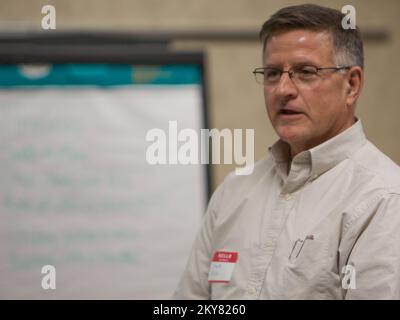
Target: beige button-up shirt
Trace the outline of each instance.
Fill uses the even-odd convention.
[[[269,156],[255,164],[253,174],[246,176],[229,175],[213,194],[183,275],[174,295],[175,299],[400,299],[400,168],[367,140],[363,131],[360,119],[354,125],[333,138],[311,149],[296,155],[290,164],[288,145],[280,140],[270,148]],[[212,283],[208,281],[210,267],[214,253],[220,251],[237,252],[237,260],[228,283]]]

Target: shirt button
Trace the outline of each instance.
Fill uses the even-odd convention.
[[[273,243],[273,241],[272,240],[268,240],[265,244],[265,247],[272,247]]]
[[[248,294],[253,295],[254,295],[258,292],[257,291],[254,287],[248,289]]]
[[[291,199],[291,195],[288,193],[286,194],[282,194],[283,198],[288,201],[289,200]]]

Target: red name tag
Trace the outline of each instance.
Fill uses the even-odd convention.
[[[238,257],[238,253],[236,252],[225,252],[221,251],[219,252],[215,252],[213,257],[212,261],[221,262],[225,262],[236,263]]]
[[[208,282],[213,283],[229,283],[231,279],[233,272],[234,268],[238,258],[238,253],[236,252],[218,251],[214,253],[212,261],[210,266]]]

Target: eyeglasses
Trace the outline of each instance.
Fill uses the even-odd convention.
[[[349,69],[352,67],[350,66],[322,67],[318,67],[309,65],[298,65],[300,66],[295,66],[286,71],[276,68],[270,67],[258,68],[254,69],[253,73],[255,77],[258,84],[270,86],[278,84],[280,80],[283,73],[288,73],[289,77],[294,83],[302,85],[310,85],[316,82],[320,77],[320,70],[330,70],[337,71],[345,69]]]

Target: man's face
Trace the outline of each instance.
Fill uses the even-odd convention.
[[[346,72],[333,72],[333,70],[321,70],[319,74],[317,80],[311,83],[294,83],[285,72],[278,83],[264,86],[264,97],[269,118],[275,130],[281,139],[291,145],[292,155],[315,146],[331,138],[352,125],[354,121],[354,108],[348,105],[346,99],[348,87],[346,83]],[[277,33],[269,38],[264,52],[263,61],[264,67],[273,67],[284,70],[288,70],[294,66],[305,65],[310,65],[318,67],[334,67],[333,45],[330,35],[324,32],[316,32],[305,30],[296,30]]]

